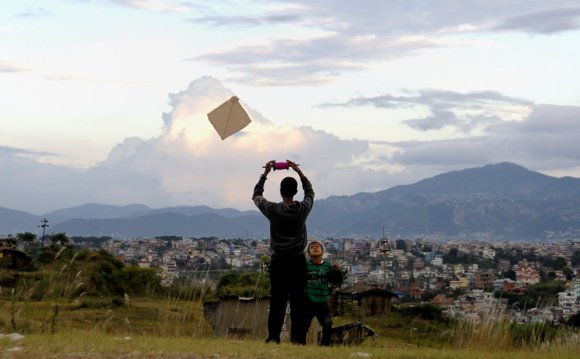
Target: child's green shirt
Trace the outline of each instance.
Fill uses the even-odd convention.
[[[318,303],[327,301],[329,297],[329,285],[341,286],[343,279],[343,274],[341,270],[336,270],[329,264],[323,261],[320,265],[315,263],[310,259],[307,259],[307,277],[306,294],[308,299],[312,302],[316,302]]]

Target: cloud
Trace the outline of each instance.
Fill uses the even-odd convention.
[[[200,55],[186,60],[193,61],[202,61],[217,65],[229,67],[240,75],[231,79],[238,82],[267,85],[289,85],[328,82],[343,72],[367,69],[374,62],[383,62],[404,56],[408,56],[427,48],[445,46],[436,39],[424,36],[410,38],[363,36],[345,36],[331,35],[321,37],[296,40],[292,39],[278,39],[262,45],[243,46]]]
[[[493,91],[482,91],[467,93],[460,93],[452,91],[424,89],[415,92],[405,91],[405,95],[397,96],[390,94],[371,97],[357,97],[341,103],[326,103],[319,106],[324,107],[348,107],[371,106],[388,109],[424,107],[430,112],[429,116],[405,120],[405,124],[414,129],[421,131],[438,130],[448,126],[460,133],[467,134],[495,124],[502,121],[501,118],[508,119],[519,118],[534,104],[527,100],[503,95]]]
[[[500,24],[494,27],[494,30],[503,31],[519,31],[528,33],[549,34],[560,33],[566,31],[576,30],[580,28],[580,5],[574,7],[570,7],[550,9],[543,11],[533,12],[507,18]]]
[[[291,159],[299,163],[312,181],[318,198],[336,194],[344,194],[381,188],[385,186],[386,169],[366,164],[378,149],[366,141],[342,140],[334,135],[307,127],[277,126],[241,101],[254,121],[243,130],[222,142],[207,118],[207,113],[234,93],[214,78],[204,77],[192,82],[185,90],[169,95],[170,112],[163,114],[163,128],[159,136],[150,139],[128,138],[115,146],[104,161],[87,170],[73,170],[62,167],[42,164],[30,158],[21,158],[16,150],[0,150],[0,164],[9,176],[0,177],[0,187],[12,193],[3,199],[3,206],[27,209],[37,213],[57,208],[85,203],[101,203],[120,204],[141,203],[155,207],[175,205],[208,205],[214,207],[252,208],[251,197],[253,187],[263,170],[262,165],[271,159],[280,160]],[[277,171],[269,176],[265,194],[274,200],[279,198],[278,181],[293,172]],[[26,178],[31,180],[21,181],[16,178]]]
[[[63,207],[77,205],[83,198],[83,192],[93,190],[84,186],[85,177],[83,172],[75,169],[43,163],[36,159],[39,154],[28,150],[3,147],[0,151],[0,167],[2,171],[0,178],[0,190],[2,201],[1,207],[27,210],[37,214],[62,205]]]
[[[4,146],[0,145],[0,154],[13,155],[27,155],[36,157],[47,156],[58,156],[58,154],[51,153],[47,152],[32,151],[24,149],[16,148],[9,146]]]
[[[547,2],[532,2],[525,0],[504,1],[500,0],[480,1],[476,0],[452,2],[380,1],[353,2],[289,0],[272,9],[265,5],[251,14],[234,5],[226,10],[219,8],[212,9],[212,15],[195,18],[193,22],[223,27],[228,26],[243,31],[247,28],[258,27],[270,28],[282,24],[294,26],[301,33],[311,33],[310,37],[297,40],[272,28],[271,35],[266,39],[254,44],[226,48],[194,56],[188,59],[226,67],[236,74],[227,80],[256,85],[255,78],[261,78],[257,85],[278,86],[328,83],[346,72],[366,70],[379,63],[414,55],[432,48],[466,46],[466,40],[460,41],[455,35],[463,33],[483,33],[508,30],[529,33],[547,34],[580,28],[579,14],[580,8],[572,0],[558,0]]]
[[[577,143],[577,138],[580,138],[580,107],[573,106],[537,105],[522,121],[502,121],[488,127],[484,135],[474,137],[451,140],[401,143],[401,150],[391,158],[394,162],[407,167],[413,167],[429,165],[444,168],[451,166],[465,167],[505,161],[514,162],[535,170],[544,171],[557,170],[563,168],[572,168],[580,166],[580,147]]]
[[[326,14],[332,14],[333,22],[327,21],[325,25],[334,24],[336,28],[352,34],[420,34],[428,32],[446,33],[447,31],[456,32],[462,29],[469,32],[494,30],[503,25],[513,24],[513,29],[521,32],[546,33],[540,29],[545,26],[549,28],[556,27],[567,30],[578,29],[580,24],[571,19],[577,16],[578,3],[574,0],[555,0],[550,2],[521,0],[490,0],[486,1],[472,0],[442,3],[438,2],[388,1],[368,1],[363,4],[356,2],[339,2],[327,0],[313,2],[305,0],[290,0],[286,3],[304,7],[314,17],[320,18]]]
[[[189,21],[196,23],[203,23],[212,26],[222,27],[223,26],[234,26],[249,27],[270,25],[289,24],[298,24],[302,22],[303,18],[302,14],[296,13],[270,13],[265,15],[245,16],[208,16],[195,18]]]
[[[168,0],[108,0],[115,4],[139,10],[158,12],[181,13],[188,12],[194,5],[191,4],[184,1],[177,2]]]
[[[4,146],[0,148],[2,206],[40,214],[54,209],[89,203],[125,204],[140,203],[155,207],[178,205],[208,205],[215,208],[230,207],[241,209],[253,209],[250,197],[264,163],[270,160],[295,159],[313,183],[317,198],[381,190],[400,184],[407,184],[447,171],[491,163],[511,161],[535,170],[556,170],[564,168],[580,168],[580,147],[576,144],[580,135],[580,107],[570,106],[537,105],[525,100],[485,91],[464,94],[438,90],[407,91],[401,96],[388,95],[371,98],[353,99],[351,105],[372,104],[387,108],[421,105],[448,107],[455,113],[458,108],[482,108],[491,116],[496,116],[498,120],[485,125],[479,135],[438,141],[420,141],[391,143],[341,139],[329,133],[308,127],[279,126],[268,120],[241,100],[254,122],[241,131],[223,142],[207,120],[207,113],[235,93],[213,78],[203,77],[192,82],[184,90],[169,95],[171,110],[162,115],[163,127],[158,136],[151,138],[127,138],[112,149],[105,160],[86,170],[74,169],[42,163],[36,160],[47,154]],[[278,183],[284,176],[291,175],[290,171],[276,171],[270,175],[266,185],[266,196],[276,201],[279,197]],[[517,120],[505,119],[510,113],[501,107],[528,106],[530,111]],[[433,112],[433,116],[444,116],[442,122],[465,121],[459,116]],[[490,110],[495,106],[501,109],[496,114]]]
[[[30,70],[21,67],[16,65],[14,65],[8,62],[0,60],[0,73],[16,73],[29,72]]]
[[[28,6],[27,6],[25,11],[22,12],[17,14],[16,16],[20,18],[35,18],[48,16],[52,16],[54,14],[49,11],[48,11],[43,8],[32,8]]]

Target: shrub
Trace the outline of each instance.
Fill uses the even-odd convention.
[[[232,296],[245,297],[262,297],[268,295],[270,291],[270,285],[267,275],[255,272],[247,272],[243,273],[229,273],[222,276],[218,283],[216,293],[218,297]]]
[[[418,317],[427,320],[435,320],[443,322],[446,321],[442,313],[442,309],[432,304],[425,304],[427,305],[415,306],[410,306],[398,309],[399,313],[406,316],[414,317]]]

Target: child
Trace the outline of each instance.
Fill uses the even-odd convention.
[[[323,261],[322,257],[324,253],[321,243],[313,241],[307,246],[307,252],[310,258],[307,261],[307,278],[306,293],[307,297],[306,314],[306,331],[310,327],[311,321],[315,315],[322,328],[322,334],[321,345],[328,346],[330,343],[330,337],[332,325],[331,313],[328,305],[329,291],[329,285],[341,286],[343,279],[343,274],[338,265],[338,264],[331,265]]]

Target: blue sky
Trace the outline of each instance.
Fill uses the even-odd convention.
[[[264,162],[271,159],[296,159],[313,182],[318,198],[378,190],[409,183],[447,171],[508,161],[551,175],[580,177],[580,92],[580,3],[574,1],[491,0],[487,1],[219,1],[105,0],[26,0],[0,2],[0,170],[0,206],[38,213],[89,202],[116,204],[142,203],[155,207],[204,204],[214,207],[252,208],[248,196]],[[238,96],[255,121],[240,133],[222,142],[210,127],[205,114],[232,95]],[[273,174],[268,196],[277,198],[276,183],[282,174]]]

